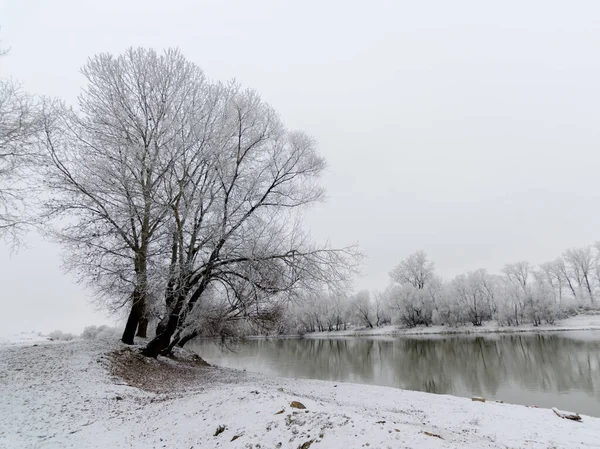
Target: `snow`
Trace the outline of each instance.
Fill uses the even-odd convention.
[[[24,332],[8,334],[0,337],[0,345],[4,346],[13,345],[25,345],[48,341],[49,337],[41,334],[41,333],[30,331],[32,332]]]
[[[547,324],[536,326],[529,324],[518,326],[501,326],[496,322],[487,322],[480,326],[465,325],[456,327],[436,325],[424,327],[406,328],[393,325],[384,326],[372,329],[366,328],[342,330],[338,331],[307,333],[304,338],[324,338],[354,336],[391,336],[414,335],[460,334],[508,333],[531,332],[571,331],[582,330],[600,330],[600,314],[585,315],[584,314],[557,321],[556,323],[551,325]]]
[[[297,448],[312,440],[311,449],[384,448],[587,448],[597,447],[600,440],[600,419],[582,415],[582,422],[561,419],[551,410],[488,402],[475,402],[468,399],[381,387],[319,381],[277,378],[212,367],[203,369],[196,384],[164,393],[150,392],[126,385],[109,374],[109,353],[122,347],[113,340],[76,340],[2,345],[0,351],[0,448],[173,448]],[[175,365],[179,361],[148,361],[148,369],[161,364]],[[292,409],[289,404],[296,400],[306,406],[306,410]],[[226,429],[215,437],[215,432],[221,424]]]

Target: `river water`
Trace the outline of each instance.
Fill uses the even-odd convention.
[[[432,337],[368,338],[357,337],[326,339],[255,339],[234,345],[231,350],[224,349],[212,340],[198,340],[187,344],[210,363],[235,368],[278,376],[340,381],[388,386],[434,393],[468,397],[479,396],[511,403],[552,407],[600,417],[600,332],[586,331],[533,334],[526,333],[476,336],[436,336]]]

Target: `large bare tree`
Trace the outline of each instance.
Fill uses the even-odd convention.
[[[323,192],[317,181],[326,164],[316,151],[314,141],[301,132],[292,132],[284,128],[276,113],[253,92],[230,86],[224,106],[221,131],[215,135],[212,149],[203,157],[197,156],[192,169],[186,166],[186,172],[195,173],[193,178],[183,177],[179,184],[183,186],[180,197],[173,210],[174,226],[171,276],[166,294],[167,313],[159,325],[156,336],[145,349],[145,354],[154,357],[195,331],[196,309],[202,309],[206,297],[214,297],[215,290],[222,299],[223,319],[245,316],[261,317],[273,313],[272,305],[283,297],[300,289],[318,285],[345,282],[357,255],[353,248],[335,249],[314,244],[295,219],[296,211],[321,200]]]
[[[81,71],[88,83],[79,98],[77,109],[63,107],[55,108],[46,120],[47,169],[44,177],[52,196],[46,207],[46,213],[63,218],[57,233],[68,255],[68,266],[80,274],[82,279],[98,291],[113,299],[111,306],[118,307],[129,304],[130,310],[122,341],[132,345],[137,328],[139,336],[145,336],[147,323],[150,292],[160,291],[161,276],[152,277],[148,270],[154,262],[157,272],[162,260],[162,245],[154,245],[162,236],[173,203],[172,170],[184,144],[192,147],[200,144],[192,134],[202,122],[208,85],[202,71],[173,49],[160,54],[153,50],[131,49],[117,57],[103,53],[90,59]]]
[[[46,163],[44,178],[53,198],[45,206],[48,215],[61,218],[56,234],[66,248],[68,266],[107,298],[114,309],[129,303],[131,307],[122,340],[131,345],[136,332],[145,337],[145,321],[154,311],[161,319],[154,339],[148,345],[145,352],[153,357],[200,331],[200,325],[242,318],[268,319],[277,315],[280,302],[302,288],[320,288],[324,284],[337,285],[347,282],[358,255],[352,247],[338,250],[314,244],[301,227],[301,209],[320,200],[323,192],[317,180],[325,166],[313,140],[303,133],[286,130],[275,111],[250,90],[243,90],[236,84],[208,83],[200,69],[172,50],[159,54],[151,50],[137,49],[116,57],[104,53],[89,60],[82,72],[89,82],[79,98],[78,108],[55,107],[46,115],[45,130]]]

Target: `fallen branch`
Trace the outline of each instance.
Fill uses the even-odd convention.
[[[444,439],[443,437],[437,434],[431,433],[427,431],[423,431],[424,434],[428,436],[435,437],[440,439]]]
[[[581,421],[582,419],[580,415],[576,413],[562,411],[557,409],[558,408],[552,408],[553,412],[558,416],[563,419],[567,419],[577,421]]]

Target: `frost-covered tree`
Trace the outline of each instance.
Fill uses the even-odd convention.
[[[594,276],[593,274],[595,285],[596,291],[600,291],[600,240],[594,243],[593,247],[594,259],[593,263],[594,267]]]
[[[518,325],[529,322],[536,326],[544,322],[553,323],[558,313],[558,306],[555,300],[552,281],[553,277],[549,277],[547,269],[553,269],[552,274],[560,270],[559,266],[545,267],[546,269],[535,270],[528,262],[518,262],[518,263],[506,265],[504,269],[503,289],[500,294],[500,300],[498,317],[499,321],[509,325]]]
[[[388,292],[390,308],[397,316],[397,320],[408,326],[425,325],[431,324],[437,296],[441,290],[441,281],[435,277],[433,262],[429,261],[424,251],[417,251],[398,264],[390,273],[390,280],[397,286]]]
[[[544,273],[545,279],[551,288],[552,296],[558,307],[561,307],[565,296],[568,283],[568,280],[565,274],[563,259],[558,259],[553,261],[545,263],[540,266],[540,270]]]
[[[529,263],[525,261],[515,263],[506,265],[502,270],[504,274],[502,300],[499,309],[499,320],[510,325],[518,325],[523,323],[525,319],[525,309],[532,299],[530,284],[532,267]]]
[[[286,300],[302,291],[316,291],[324,285],[336,289],[348,282],[359,253],[352,247],[337,249],[315,244],[301,227],[301,211],[322,199],[323,191],[317,180],[326,165],[313,140],[302,132],[287,130],[274,110],[254,92],[234,84],[208,83],[201,69],[173,49],[160,54],[152,50],[132,49],[117,57],[104,53],[90,59],[82,71],[88,82],[75,109],[58,105],[45,119],[46,160],[44,178],[52,196],[45,209],[50,216],[59,218],[56,234],[69,255],[68,266],[108,299],[113,309],[128,305],[130,312],[123,336],[124,343],[133,343],[135,332],[144,337],[148,317],[159,317],[156,335],[143,352],[152,357],[210,328],[229,332],[230,323],[251,322],[257,325],[278,320]]]
[[[495,290],[494,279],[485,270],[481,269],[470,273],[460,275],[454,278],[450,284],[451,288],[449,294],[458,313],[460,321],[469,321],[475,326],[481,326],[483,322],[491,319],[493,314],[495,297]]]
[[[375,313],[373,305],[369,291],[363,290],[356,294],[352,300],[352,307],[354,311],[357,321],[361,325],[369,328],[373,328],[376,322]]]
[[[434,262],[428,261],[426,253],[423,251],[417,251],[409,256],[398,264],[389,274],[392,282],[402,285],[408,284],[417,289],[424,289],[427,284],[434,278]]]
[[[391,314],[389,308],[389,303],[385,294],[386,293],[376,292],[373,298],[373,307],[375,319],[375,323],[377,327],[391,323]]]
[[[547,275],[544,270],[535,270],[533,273],[533,280],[531,292],[532,297],[527,309],[526,313],[531,322],[536,326],[544,322],[553,324],[558,314],[559,307],[554,297],[553,287]]]
[[[536,267],[525,261],[509,264],[504,267],[501,275],[492,275],[483,269],[459,275],[449,282],[443,282],[435,276],[432,264],[423,252],[414,253],[398,265],[390,274],[392,282],[384,294],[395,322],[412,327],[422,324],[455,325],[471,324],[479,327],[484,321],[495,319],[503,325],[511,325],[552,323],[559,317],[563,318],[575,313],[578,307],[589,304],[594,305],[600,288],[600,241],[592,246],[565,251],[563,257]]]
[[[209,120],[207,116],[210,105],[207,101],[209,86],[202,71],[174,49],[161,54],[153,50],[130,49],[120,56],[101,54],[89,59],[82,72],[88,83],[79,97],[78,107],[74,109],[60,106],[52,111],[45,124],[47,159],[44,176],[51,198],[45,205],[47,214],[59,219],[56,235],[68,254],[67,266],[79,274],[81,280],[109,299],[113,309],[128,305],[130,310],[122,341],[131,345],[137,328],[138,335],[145,336],[152,292],[156,297],[164,286],[164,276],[160,273],[167,248],[159,243],[170,230],[167,221],[177,200],[177,179],[173,172],[184,150],[200,147],[206,135],[199,131]]]
[[[239,314],[260,319],[264,314],[270,315],[272,304],[304,290],[319,290],[324,284],[330,288],[344,288],[358,254],[353,247],[338,249],[314,243],[302,229],[298,214],[309,206],[321,200],[323,192],[318,180],[325,166],[313,140],[304,133],[286,129],[273,109],[261,100],[256,92],[232,85],[220,110],[218,133],[212,133],[207,147],[193,152],[190,165],[177,174],[181,200],[172,209],[173,250],[167,290],[165,295],[166,313],[157,328],[157,333],[144,350],[145,355],[154,357],[170,348],[185,336],[196,332],[195,308],[201,307],[205,293],[209,288],[217,290],[223,298],[223,317],[234,317]]]
[[[331,307],[331,311],[333,315],[335,323],[335,330],[346,329],[350,318],[350,306],[349,302],[344,294],[335,293],[330,295]]]
[[[6,237],[13,243],[17,243],[19,235],[24,229],[28,221],[25,201],[27,191],[32,188],[23,182],[29,175],[27,171],[33,161],[35,141],[39,135],[41,121],[38,106],[32,97],[25,92],[18,83],[7,79],[0,79],[0,237]],[[0,58],[4,56],[7,52],[0,49]]]
[[[594,290],[593,279],[595,268],[595,258],[591,246],[569,249],[563,255],[568,271],[569,277],[575,281],[579,287],[580,292],[587,297],[591,305],[595,306],[596,302]]]
[[[419,289],[410,284],[396,285],[390,288],[388,295],[390,311],[395,317],[394,321],[409,327],[413,327],[421,325],[428,325],[432,324],[434,308],[435,304],[434,300],[439,290],[430,290],[429,288]]]

